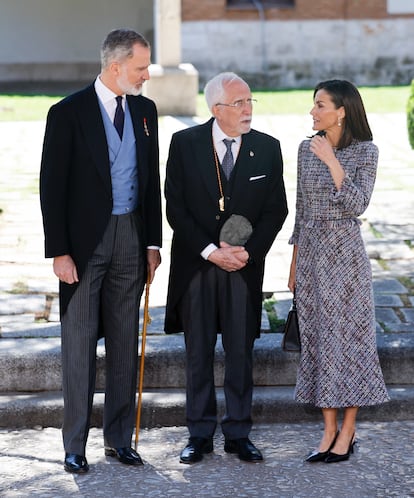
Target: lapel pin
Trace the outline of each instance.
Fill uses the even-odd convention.
[[[249,152],[250,157],[254,157],[254,152],[252,151]]]
[[[143,125],[146,136],[149,136],[149,132],[147,124],[147,121],[145,117],[144,117],[143,121]]]

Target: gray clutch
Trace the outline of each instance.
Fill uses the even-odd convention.
[[[252,234],[253,228],[250,222],[246,217],[236,214],[232,214],[226,221],[221,229],[219,238],[221,243],[222,241],[234,246],[243,246],[247,241]]]

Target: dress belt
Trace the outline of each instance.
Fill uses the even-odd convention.
[[[362,224],[361,220],[353,217],[353,218],[340,219],[332,220],[305,220],[301,223],[304,228],[317,229],[329,229],[346,228]]]

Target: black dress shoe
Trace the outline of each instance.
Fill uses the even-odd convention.
[[[213,442],[211,438],[190,437],[186,446],[182,451],[180,455],[180,462],[188,464],[195,463],[201,461],[204,455],[213,451]]]
[[[137,452],[131,448],[127,447],[121,448],[115,448],[105,447],[105,455],[117,458],[121,463],[128,465],[143,465],[143,461]]]
[[[263,457],[261,453],[248,438],[241,438],[232,440],[226,439],[224,447],[225,452],[230,453],[237,454],[240,460],[251,462],[258,462],[263,460]]]
[[[351,453],[353,453],[353,448],[355,443],[354,434],[351,439],[349,447],[348,446],[348,451],[344,454],[338,454],[331,452],[330,451],[324,461],[326,462],[324,463],[334,463],[348,460],[350,456]]]
[[[326,461],[325,460],[329,454],[330,451],[334,445],[339,434],[338,430],[334,438],[327,451],[321,452],[319,452],[316,450],[309,454],[307,458],[304,460],[307,462],[313,463],[322,461]]]
[[[85,457],[84,456],[72,453],[65,453],[64,468],[67,472],[75,473],[79,473],[79,474],[88,472],[89,466]]]

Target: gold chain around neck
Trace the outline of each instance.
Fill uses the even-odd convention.
[[[217,179],[220,193],[220,197],[218,203],[220,212],[224,212],[225,209],[224,204],[224,196],[221,177],[220,171],[219,167],[218,156],[216,149],[214,145],[214,140],[213,143],[213,147],[215,163]]]
[[[214,143],[214,139],[212,138],[213,147],[215,163],[216,171],[220,195],[220,196],[218,203],[220,212],[224,212],[225,208],[224,203],[224,195],[222,183],[220,170],[219,165],[218,156]],[[240,151],[241,146],[241,142],[240,141],[239,149]]]

